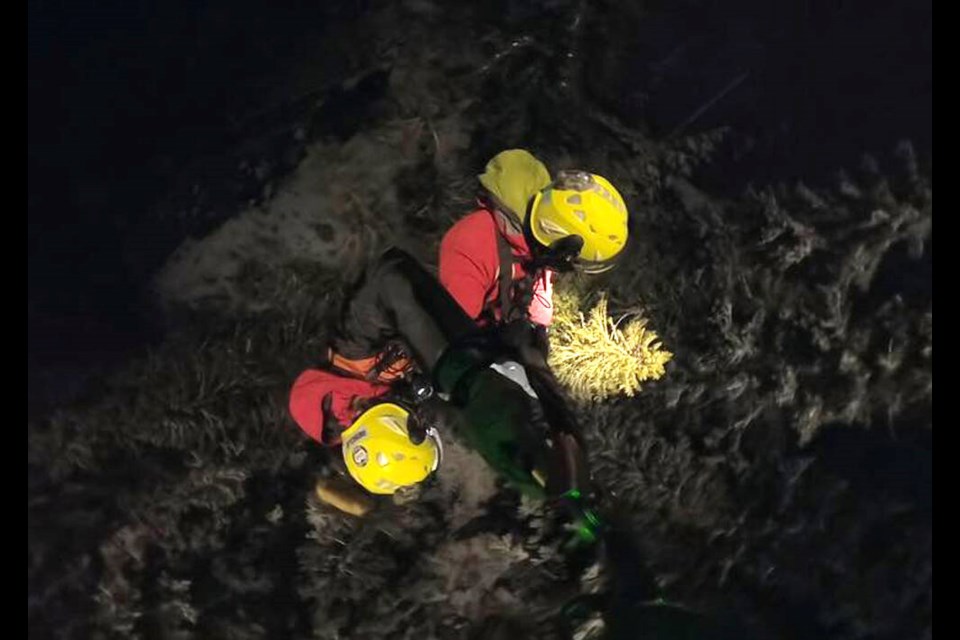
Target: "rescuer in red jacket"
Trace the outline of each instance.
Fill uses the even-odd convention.
[[[590,494],[585,443],[564,391],[547,364],[548,345],[547,328],[553,320],[552,287],[557,273],[576,269],[589,274],[609,270],[626,245],[628,234],[628,212],[622,196],[604,177],[582,171],[560,171],[553,180],[545,166],[526,150],[514,149],[501,152],[491,159],[479,179],[483,189],[478,208],[456,223],[442,238],[439,260],[439,280],[469,316],[498,340],[526,373],[550,431],[547,440],[553,462],[546,478],[546,494],[562,499]]]
[[[566,394],[547,364],[548,348],[547,329],[553,319],[552,292],[556,273],[573,270],[596,274],[611,269],[628,240],[628,212],[622,196],[604,177],[583,171],[560,171],[553,180],[544,164],[527,151],[516,149],[501,152],[491,159],[479,179],[483,189],[478,208],[456,223],[442,238],[439,261],[439,280],[470,317],[482,327],[488,327],[536,383],[535,390],[548,423],[568,436],[573,458],[582,458],[586,446],[568,405]]]
[[[440,246],[439,273],[441,282],[471,318],[483,326],[523,319],[541,327],[551,325],[553,280],[557,272],[572,269],[594,274],[610,269],[626,244],[628,215],[625,203],[615,188],[601,176],[581,171],[561,171],[554,181],[544,165],[526,150],[516,149],[503,151],[490,160],[479,180],[483,188],[478,208],[460,220],[445,235]]]
[[[449,295],[409,254],[395,248],[389,250],[369,265],[360,281],[349,294],[334,329],[327,349],[317,366],[300,373],[292,388],[289,405],[291,415],[300,428],[312,439],[329,446],[339,446],[344,430],[354,425],[362,413],[378,402],[394,401],[407,406],[430,391],[429,375],[452,343],[475,331],[475,327]],[[414,432],[413,440],[422,440],[423,432]]]

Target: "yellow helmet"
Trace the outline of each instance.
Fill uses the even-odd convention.
[[[532,204],[529,222],[531,233],[538,243],[548,247],[556,241],[572,235],[580,236],[583,241],[579,256],[579,262],[587,272],[597,273],[613,267],[613,260],[625,247],[628,235],[628,212],[623,198],[610,182],[598,175],[580,171],[561,171],[554,182],[537,194]]]
[[[426,438],[419,445],[410,441],[407,427],[410,415],[407,410],[396,404],[385,402],[375,405],[360,415],[342,435],[342,450],[345,463],[350,475],[369,492],[377,494],[392,494],[401,488],[419,483],[438,467],[441,455],[441,445],[436,429],[428,429]]]

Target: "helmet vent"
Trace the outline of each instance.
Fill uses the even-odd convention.
[[[382,416],[380,419],[385,426],[398,433],[405,433],[405,424],[395,417],[393,416]]]
[[[574,210],[573,212],[581,221],[585,221],[586,219],[586,213],[582,210],[577,209],[579,210]]]
[[[557,234],[568,235],[567,230],[561,226],[549,220],[543,219],[540,222],[540,227],[545,233],[550,234]]]
[[[620,198],[616,198],[609,190],[600,185],[596,185],[594,190],[616,210],[626,214],[626,210],[624,205]]]
[[[389,460],[387,456],[383,452],[379,452],[376,457],[377,462],[379,466],[384,467],[389,464]]]
[[[579,194],[574,194],[567,198],[567,204],[577,205],[581,204],[582,200],[581,196]]]
[[[610,235],[608,235],[608,239],[612,241],[619,241],[619,236],[612,234]]]

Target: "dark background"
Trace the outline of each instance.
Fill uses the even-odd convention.
[[[136,2],[28,2],[28,320],[30,361],[44,363],[108,358],[149,338],[142,302],[143,284],[187,232],[202,232],[204,225],[147,220],[149,209],[180,180],[191,161],[227,153],[257,134],[257,122],[245,116],[293,102],[289,78],[338,26],[362,19],[366,3]],[[872,149],[888,151],[899,138],[910,137],[921,151],[930,149],[932,129],[931,4],[861,2],[726,2],[647,3],[649,14],[638,31],[609,34],[609,41],[588,43],[599,62],[612,53],[629,59],[612,76],[601,63],[585,81],[591,97],[617,113],[626,123],[648,127],[660,137],[725,124],[742,134],[702,180],[712,187],[738,191],[748,179],[757,183],[794,176],[816,179]],[[486,11],[502,20],[521,10],[518,20],[537,24],[536,5],[492,4]],[[232,179],[231,170],[200,162],[198,182]],[[684,122],[732,83],[736,85],[691,123]],[[229,214],[230,202],[218,202],[209,226]]]

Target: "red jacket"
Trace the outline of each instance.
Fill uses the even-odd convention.
[[[332,393],[331,412],[344,427],[350,426],[360,412],[355,403],[356,399],[365,399],[381,396],[389,390],[389,385],[340,375],[327,371],[315,369],[308,369],[299,375],[292,388],[289,401],[289,410],[294,420],[307,435],[318,442],[322,442],[321,434],[324,427],[324,419],[321,404],[326,394]],[[339,437],[333,441],[339,442]]]
[[[513,281],[519,281],[527,275],[520,263],[531,258],[530,249],[523,234],[508,234],[502,221],[498,220],[495,213],[485,208],[480,208],[461,219],[446,233],[441,243],[439,263],[439,276],[442,284],[472,318],[481,322],[484,311],[490,309],[498,321],[501,317],[499,298],[499,276],[500,270],[497,234],[501,234],[507,241],[516,260],[513,266]],[[538,324],[549,325],[552,321],[552,272],[545,270],[534,282],[534,295],[528,310],[530,319]]]

